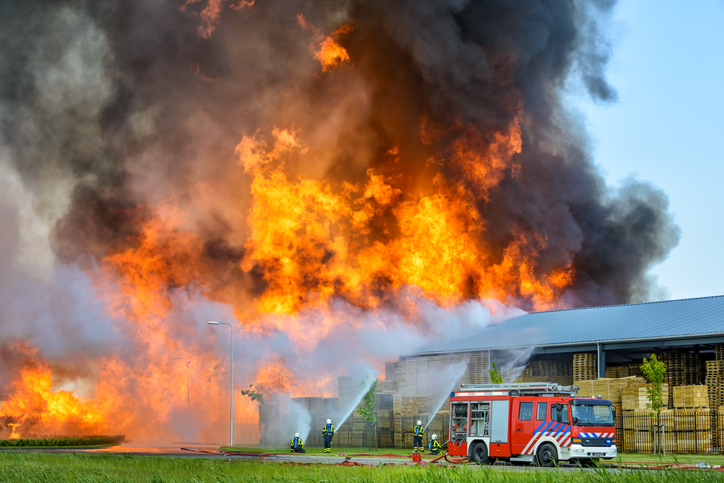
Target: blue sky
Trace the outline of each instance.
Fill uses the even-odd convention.
[[[588,130],[593,143],[594,157],[610,185],[617,186],[628,176],[652,182],[668,194],[671,209],[682,232],[681,241],[666,260],[651,271],[668,291],[668,300],[724,294],[724,152],[721,145],[724,135],[724,0],[699,0],[691,2],[624,0],[617,7],[609,32],[612,41],[613,55],[608,70],[608,80],[618,89],[619,101],[611,105],[599,105],[580,98],[578,106],[587,118]]]

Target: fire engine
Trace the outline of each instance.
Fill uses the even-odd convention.
[[[452,392],[450,399],[450,420],[448,454],[468,457],[470,461],[481,464],[490,464],[499,459],[510,461],[514,466],[535,463],[541,466],[554,466],[560,461],[577,461],[584,465],[601,459],[611,459],[617,456],[616,438],[614,421],[615,413],[612,409],[611,401],[598,398],[574,397],[578,390],[578,386],[562,386],[551,383],[518,383],[514,384],[463,384],[458,392]]]

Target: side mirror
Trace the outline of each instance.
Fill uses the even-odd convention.
[[[613,406],[612,409],[612,416],[615,422],[616,416],[616,410]]]

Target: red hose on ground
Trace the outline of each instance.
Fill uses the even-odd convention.
[[[431,460],[427,463],[434,463],[438,461],[443,458],[446,458],[447,454],[448,453],[446,453],[437,457],[432,460]]]
[[[467,462],[468,458],[467,456],[462,457],[458,458],[452,458],[448,459],[448,455],[446,453],[444,456],[445,459],[448,463],[459,464],[466,462]]]

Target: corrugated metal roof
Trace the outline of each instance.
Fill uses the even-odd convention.
[[[602,342],[719,335],[724,335],[724,296],[709,297],[656,302],[531,313],[488,327],[480,332],[459,340],[427,346],[417,353],[445,352],[532,346],[570,345]]]

